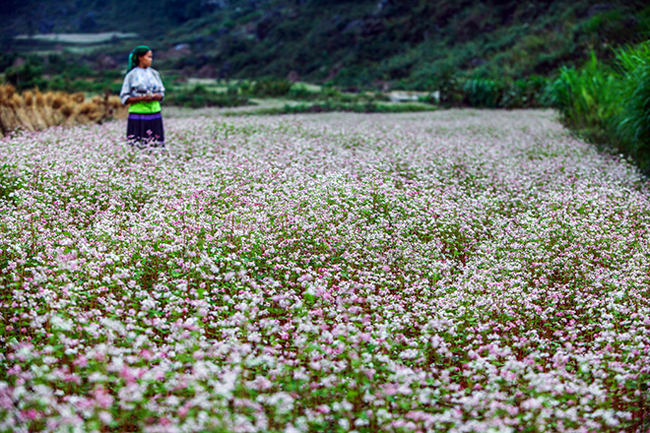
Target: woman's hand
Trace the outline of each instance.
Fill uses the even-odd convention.
[[[155,93],[157,94],[148,94],[144,96],[130,97],[124,102],[127,104],[131,104],[140,102],[144,102],[161,101],[163,98],[161,94]]]
[[[144,97],[144,101],[147,102],[158,101],[162,100],[162,96],[161,94],[157,94],[149,93]]]

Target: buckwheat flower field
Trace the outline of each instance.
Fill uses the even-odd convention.
[[[650,431],[650,205],[648,184],[628,162],[601,154],[568,134],[549,111],[467,111],[392,115],[325,114],[290,117],[166,117],[167,152],[135,151],[123,143],[124,122],[18,134],[0,140],[0,432],[544,432],[645,432]]]

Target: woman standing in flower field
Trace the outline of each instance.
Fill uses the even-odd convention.
[[[145,145],[164,146],[164,133],[160,102],[164,97],[165,88],[158,72],[150,67],[154,58],[152,51],[147,45],[140,45],[133,50],[129,56],[129,64],[120,94],[120,99],[124,105],[130,105],[127,129],[127,138],[132,145]]]

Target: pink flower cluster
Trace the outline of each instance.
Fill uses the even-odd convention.
[[[123,122],[13,135],[0,141],[0,431],[289,432],[329,431],[390,432],[645,431],[650,428],[650,207],[648,184],[626,161],[600,154],[590,146],[571,137],[548,111],[454,111],[399,115],[336,114],[275,117],[226,117],[166,118],[167,151],[135,151],[123,143]]]

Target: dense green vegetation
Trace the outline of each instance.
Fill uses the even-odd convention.
[[[248,105],[250,102],[246,96],[242,95],[235,89],[226,93],[222,93],[211,91],[204,86],[198,85],[183,91],[168,92],[165,103],[169,105],[179,106],[191,108],[212,107],[234,107]]]
[[[612,64],[603,63],[594,55],[588,63],[580,68],[562,67],[557,80],[550,86],[552,104],[560,110],[562,122],[585,138],[600,145],[605,149],[623,153],[631,157],[644,172],[650,173],[650,41],[639,45],[618,50],[615,60]]]
[[[626,43],[636,43],[648,37],[650,26],[650,9],[642,1],[622,1],[607,3],[583,0],[575,1],[535,2],[425,1],[373,0],[343,1],[301,0],[161,1],[141,0],[137,9],[156,13],[132,13],[125,20],[125,5],[120,1],[73,0],[50,3],[39,0],[27,0],[13,3],[3,13],[12,19],[6,34],[114,30],[137,32],[156,50],[157,68],[187,75],[227,78],[285,77],[291,71],[306,81],[332,82],[343,87],[389,86],[408,89],[439,89],[451,76],[499,80],[501,86],[513,86],[516,81],[532,76],[550,76],[561,66],[576,66],[587,60],[592,51],[604,60],[613,58],[613,47]],[[86,63],[92,65],[99,53],[111,55],[118,63],[124,62],[127,50],[138,40],[115,41],[83,52]],[[30,50],[29,41],[11,41],[11,45]],[[45,43],[32,41],[42,51]],[[29,16],[34,19],[15,19]]]

